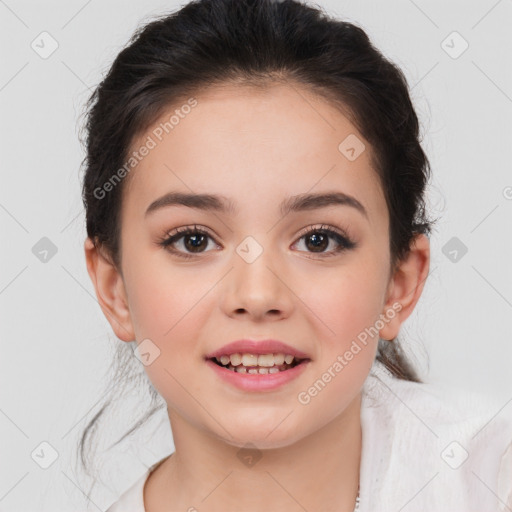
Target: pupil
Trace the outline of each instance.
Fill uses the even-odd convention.
[[[187,243],[187,245],[194,249],[200,248],[200,244],[202,240],[199,241],[199,244],[197,239],[203,239],[206,237],[205,236],[200,234],[198,235],[187,235],[187,241],[189,241],[189,242],[193,239],[195,239],[195,242],[191,243],[193,244],[191,245]]]
[[[326,235],[320,234],[313,234],[308,237],[309,240],[316,240],[316,245],[314,241],[314,243],[313,248],[316,249],[320,248],[321,249],[325,249],[325,242],[327,239]],[[320,242],[321,245],[318,245],[319,237],[323,239]]]

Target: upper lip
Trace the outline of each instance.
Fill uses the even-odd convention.
[[[229,355],[237,353],[241,354],[246,353],[260,355],[274,353],[282,353],[286,355],[292,355],[298,359],[310,359],[307,354],[281,341],[271,339],[259,340],[241,339],[227,344],[216,350],[206,355],[206,360],[224,355]]]

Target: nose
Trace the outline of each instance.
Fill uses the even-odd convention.
[[[294,295],[285,271],[281,268],[276,258],[268,251],[264,251],[253,261],[244,258],[235,252],[233,259],[233,267],[225,279],[221,303],[221,307],[227,315],[234,318],[242,316],[257,322],[268,320],[276,321],[288,317],[292,311]]]

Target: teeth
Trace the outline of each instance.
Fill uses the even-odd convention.
[[[280,353],[281,354],[274,354],[274,365],[278,366],[283,364],[285,360],[285,355]]]
[[[263,367],[250,367],[248,368],[242,365],[236,367],[231,364],[227,366],[227,369],[234,372],[246,374],[246,373],[251,374],[272,374],[287,370],[292,366],[287,364],[286,364],[269,368]]]
[[[231,364],[234,366],[237,366],[241,365],[242,361],[242,357],[240,353],[239,355],[238,353],[236,354],[232,354],[230,357]],[[225,356],[228,357],[230,356]]]
[[[275,366],[280,366],[284,364],[291,364],[294,359],[293,355],[281,353],[272,354],[272,353],[259,355],[246,353],[242,354],[236,353],[229,355],[222,355],[220,358],[216,356],[216,360],[225,366],[229,364],[235,367],[242,366],[250,368],[258,366],[260,367],[271,368]]]
[[[258,358],[258,366],[263,367],[270,367],[274,366],[274,358],[273,354],[266,354],[264,355],[259,355]],[[293,355],[292,358],[293,360]]]
[[[243,354],[242,357],[241,361],[243,365],[247,367],[250,366],[258,366],[258,356],[253,354]]]

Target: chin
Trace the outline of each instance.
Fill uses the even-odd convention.
[[[262,450],[283,448],[291,445],[303,438],[306,434],[300,431],[297,425],[290,425],[286,428],[282,424],[276,428],[279,422],[274,422],[272,427],[267,425],[263,428],[259,422],[255,426],[248,426],[246,422],[242,425],[235,422],[230,422],[229,431],[233,437],[226,436],[224,431],[220,432],[222,439],[225,443],[238,448],[245,449],[260,449]]]

